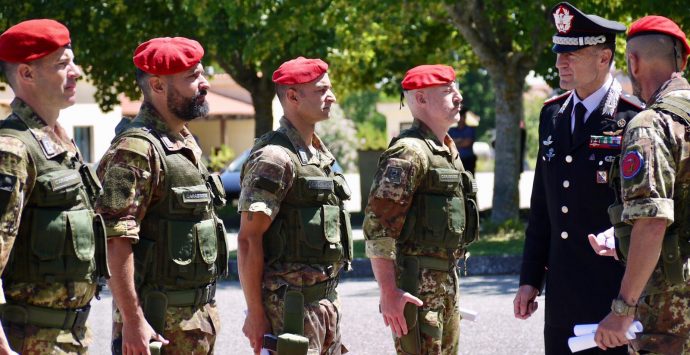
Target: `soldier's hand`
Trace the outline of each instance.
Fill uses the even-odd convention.
[[[250,345],[253,349],[255,354],[259,354],[261,350],[264,334],[271,333],[271,325],[264,312],[256,311],[258,312],[247,312],[247,313],[242,330],[246,337],[249,339]]]
[[[589,242],[593,249],[598,255],[614,257],[617,260],[619,260],[615,247],[615,238],[613,232],[613,227],[605,231],[596,235],[590,234],[588,236]]]
[[[390,326],[395,335],[399,337],[408,333],[407,324],[404,315],[404,308],[407,303],[411,303],[419,307],[423,305],[423,302],[418,298],[397,288],[393,289],[395,290],[381,293],[380,306],[380,310],[383,316],[385,325]]]
[[[519,287],[519,288],[514,299],[514,314],[516,318],[521,319],[526,319],[530,317],[538,308],[538,304],[535,300],[539,292],[536,288],[530,285],[523,285]]]
[[[162,335],[156,333],[154,329],[150,325],[143,316],[134,319],[130,322],[124,322],[122,332],[122,355],[136,355],[143,354],[150,355],[149,344],[150,341],[160,341],[163,345],[167,345],[170,341],[164,339]]]
[[[619,316],[612,313],[609,313],[598,325],[595,335],[595,341],[599,347],[603,350],[620,346],[626,345],[629,341],[626,335],[631,325],[634,320],[634,316]]]

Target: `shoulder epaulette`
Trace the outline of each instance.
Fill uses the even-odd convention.
[[[552,97],[547,99],[544,101],[544,105],[547,105],[562,99],[564,99],[568,97],[569,94],[570,96],[571,91],[566,91],[565,93],[558,95]]]
[[[641,101],[635,96],[627,94],[621,94],[620,97],[621,100],[631,105],[640,110],[644,109],[643,108],[643,105]]]

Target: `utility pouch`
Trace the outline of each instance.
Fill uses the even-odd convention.
[[[164,292],[152,290],[144,292],[143,312],[147,321],[158,334],[163,334],[165,327],[165,318],[168,305],[168,299]]]
[[[97,276],[109,279],[111,275],[109,269],[107,258],[108,260],[107,245],[107,238],[104,220],[100,214],[95,214],[93,221],[94,226],[93,228],[94,232],[95,246],[96,254],[95,252]]]
[[[102,186],[100,182],[94,169],[93,169],[88,165],[82,164],[79,169],[79,174],[80,174],[92,204],[95,203],[96,198],[99,196],[102,190]]]
[[[476,202],[473,198],[465,198],[465,205],[466,227],[464,233],[462,243],[461,242],[463,248],[478,240],[479,238],[479,211]]]
[[[343,175],[341,174],[336,174],[333,179],[335,184],[334,189],[335,187],[335,192],[339,199],[342,201],[350,199],[352,194],[350,189]]]
[[[76,203],[79,197],[79,193],[83,185],[81,176],[79,172],[75,170],[57,170],[37,177],[33,196],[39,206],[49,207],[54,206],[63,206]]]
[[[309,343],[308,338],[295,334],[285,333],[277,336],[277,344],[276,349],[278,355],[306,355],[308,352],[308,347]]]
[[[399,340],[402,351],[407,354],[421,354],[421,339],[419,329],[419,322],[418,320],[419,314],[417,305],[407,302],[404,309],[404,314],[408,330],[407,334],[402,336]],[[411,256],[403,256],[402,261],[400,266],[402,270],[399,281],[400,289],[416,296],[418,295],[418,288],[420,267],[418,258]]]
[[[226,199],[225,190],[223,186],[222,182],[218,174],[210,174],[207,179],[207,183],[209,191],[210,191],[214,206],[216,209],[220,209],[226,205]]]
[[[472,197],[476,196],[478,189],[476,181],[472,175],[470,171],[461,171],[461,179],[464,195]]]
[[[291,290],[286,292],[284,300],[284,310],[283,314],[284,318],[284,323],[283,332],[301,336],[304,335],[304,297],[301,292],[295,290]]]
[[[218,267],[218,273],[219,277],[227,277],[228,275],[229,251],[227,235],[222,219],[216,217],[216,231],[218,242],[217,241],[218,249],[218,257],[217,261]]]
[[[664,275],[667,282],[671,285],[677,285],[685,282],[684,268],[685,260],[681,258],[681,255],[679,245],[679,238],[677,232],[676,231],[665,234],[663,241],[661,253],[663,264]]]

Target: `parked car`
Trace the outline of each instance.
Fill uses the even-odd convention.
[[[242,167],[249,157],[251,149],[248,149],[244,151],[230,163],[226,169],[220,176],[222,182],[225,190],[228,202],[234,202],[239,199],[241,187],[241,180],[240,178]],[[336,162],[334,166],[334,171],[341,174],[343,171],[339,164]]]

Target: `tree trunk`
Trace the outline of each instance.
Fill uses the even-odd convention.
[[[509,220],[518,218],[519,206],[519,178],[522,161],[520,154],[520,140],[519,123],[522,118],[523,112],[522,92],[524,84],[524,76],[509,70],[498,72],[489,70],[492,79],[496,102],[496,121],[494,187],[491,219],[493,223],[501,224]]]
[[[272,104],[275,93],[273,85],[270,79],[261,78],[257,84],[251,89],[251,95],[255,112],[255,138],[257,138],[273,129],[273,119]]]

